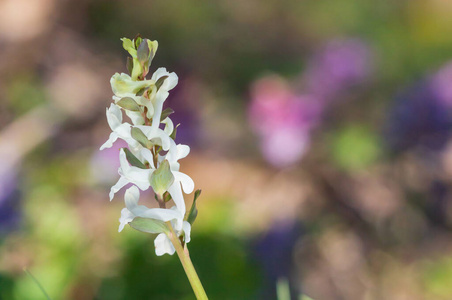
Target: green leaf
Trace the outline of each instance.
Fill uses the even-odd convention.
[[[174,140],[176,139],[177,129],[180,125],[180,124],[181,123],[177,124],[173,131],[170,135],[170,137]]]
[[[143,64],[147,62],[149,60],[150,50],[148,46],[147,40],[145,38],[140,44],[137,50],[137,58],[139,62]]]
[[[135,49],[139,49],[138,48],[142,41],[142,38],[140,34],[136,34],[138,35],[134,38]]]
[[[201,192],[201,190],[199,189],[195,191],[194,195],[194,199],[191,207],[187,215],[186,219],[192,226],[198,214],[198,211],[196,205],[196,201],[199,196],[200,196]]]
[[[166,108],[166,109],[162,111],[160,121],[161,122],[174,112],[174,110],[170,108]]]
[[[132,57],[127,57],[127,61],[126,66],[128,71],[130,75],[132,74],[133,66],[133,61]]]
[[[130,97],[124,97],[120,99],[116,104],[123,108],[131,111],[135,111],[139,112],[141,111],[140,106],[136,103],[134,99]]]
[[[159,42],[155,41],[146,40],[148,44],[148,48],[150,49],[150,53],[149,57],[148,68],[149,68],[154,57],[158,48],[158,43]]]
[[[164,202],[168,202],[169,201],[172,199],[171,195],[167,192],[166,191],[163,195],[163,198]]]
[[[144,147],[149,149],[154,145],[148,139],[146,136],[139,128],[133,127],[131,130],[131,136],[137,141]]]
[[[129,53],[132,57],[136,57],[136,49],[133,41],[127,38],[122,38],[121,40],[123,43],[123,47],[126,51],[130,52]]]
[[[172,174],[168,160],[164,160],[159,166],[157,170],[153,172],[150,179],[151,185],[155,193],[160,194],[158,195],[163,195],[165,191],[167,191],[174,181],[174,175]]]
[[[160,77],[155,84],[155,85],[157,88],[157,90],[161,87],[164,82],[168,77],[167,75]]]
[[[146,167],[131,151],[127,148],[122,148],[124,151],[126,155],[126,158],[131,165],[142,169],[146,169]]]
[[[169,230],[165,222],[159,220],[146,218],[136,217],[129,224],[131,227],[137,230],[142,232],[151,233],[155,234],[165,232],[169,232]]]

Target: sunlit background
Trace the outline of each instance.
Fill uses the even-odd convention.
[[[191,154],[181,162],[182,171],[190,175],[202,193],[189,247],[196,268],[210,299],[276,299],[276,281],[287,278],[295,300],[301,292],[316,300],[343,299],[452,300],[452,1],[442,0],[375,1],[371,0],[317,0],[285,1],[233,0],[216,1],[0,0],[0,299],[45,299],[35,282],[24,271],[25,267],[41,284],[52,299],[195,299],[177,256],[156,257],[152,237],[128,228],[118,234],[119,214],[124,205],[121,192],[110,204],[107,191],[117,180],[119,141],[114,148],[98,152],[110,133],[104,112],[112,97],[109,79],[116,72],[126,72],[126,54],[119,39],[140,34],[160,43],[152,68],[163,67],[178,74],[179,83],[165,104],[175,110],[173,121],[180,124],[176,142],[191,145]]]

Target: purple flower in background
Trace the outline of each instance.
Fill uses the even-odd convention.
[[[448,107],[452,107],[452,61],[451,61],[438,71],[432,78],[430,82],[431,87],[433,91],[436,95],[441,104]]]
[[[177,143],[196,145],[199,141],[200,128],[199,115],[199,104],[196,100],[202,98],[202,88],[196,78],[183,75],[178,84],[173,90],[172,94],[167,101],[165,105],[174,109],[175,113],[171,115],[174,125],[181,124],[177,129],[177,134],[176,139]]]
[[[422,82],[404,91],[397,96],[394,105],[390,111],[385,133],[388,144],[395,151],[404,151],[414,147],[422,147],[432,150],[440,150],[447,142],[452,132],[452,120],[450,112],[444,104],[444,102],[439,101],[437,94],[429,83]]]
[[[256,257],[262,268],[266,282],[263,286],[263,295],[260,299],[275,299],[276,293],[276,282],[282,278],[291,278],[293,269],[293,250],[296,243],[301,238],[303,233],[302,226],[295,221],[291,220],[288,220],[283,223],[277,223],[270,227],[269,231],[264,234],[260,239],[256,241],[255,248]],[[292,289],[298,289],[300,288],[292,287]]]
[[[15,174],[11,174],[14,172],[0,172],[0,236],[7,233],[15,228],[19,225],[21,217],[20,206],[20,197],[19,192],[17,188],[17,178]]]
[[[358,39],[346,39],[342,40],[332,40],[321,53],[315,57],[309,66],[304,77],[307,85],[308,92],[325,101],[329,101],[348,88],[361,83],[370,75],[372,68],[372,57],[370,49],[364,42]]]
[[[289,166],[301,158],[308,148],[310,143],[310,132],[318,122],[321,110],[319,103],[315,98],[308,96],[298,96],[294,94],[284,80],[276,76],[261,78],[253,84],[251,91],[251,101],[249,109],[249,119],[252,127],[259,136],[261,140],[261,150],[266,160],[274,166],[283,167]]]

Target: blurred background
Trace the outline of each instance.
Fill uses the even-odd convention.
[[[110,132],[104,112],[112,97],[109,79],[116,72],[126,72],[126,54],[119,39],[137,35],[159,41],[159,48],[151,68],[165,67],[179,75],[179,83],[165,104],[174,109],[173,120],[180,125],[176,142],[190,145],[192,152],[181,164],[182,171],[190,175],[203,192],[198,202],[199,213],[189,246],[196,269],[211,299],[276,299],[276,281],[287,278],[294,298],[301,292],[315,299],[452,299],[452,1],[437,0],[381,1],[363,0],[272,0],[186,1],[90,0],[0,0],[0,299],[45,299],[36,284],[22,269],[27,267],[53,299],[195,299],[177,256],[155,257],[153,239],[128,227],[118,235],[119,215],[124,205],[121,192],[111,203],[107,200],[110,187],[117,181],[119,141],[114,148],[98,152]],[[186,196],[189,206],[193,196]]]

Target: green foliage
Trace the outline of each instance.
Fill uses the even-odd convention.
[[[194,195],[194,199],[191,207],[187,214],[186,220],[192,225],[193,225],[194,221],[195,221],[198,214],[198,211],[196,206],[196,202],[201,193],[201,190],[199,189],[195,191]]]
[[[425,264],[424,270],[425,268],[423,279],[426,289],[432,298],[435,297],[443,297],[444,299],[448,299],[452,297],[452,287],[451,283],[452,277],[452,257],[444,257],[446,258],[441,258],[435,261],[431,261]]]
[[[170,108],[165,108],[167,109],[163,110],[161,116],[160,121],[162,121],[166,119],[167,117],[173,113],[174,113],[174,110]]]
[[[128,148],[122,148],[124,151],[125,152],[127,161],[133,166],[143,169],[146,169],[146,166],[134,155],[131,152]]]
[[[130,97],[123,97],[123,98],[119,100],[116,104],[123,108],[131,111],[135,111],[137,112],[141,111],[140,107],[135,101],[135,100]]]
[[[381,151],[378,138],[374,132],[361,125],[354,125],[345,127],[333,133],[331,144],[331,153],[334,160],[340,167],[353,170],[363,168],[375,162],[379,156]]]
[[[158,90],[161,87],[164,82],[168,77],[169,76],[163,76],[159,78],[155,84],[155,85],[157,88]]]
[[[15,77],[7,84],[5,97],[9,108],[17,115],[21,115],[27,112],[35,107],[47,102],[47,92],[44,88],[41,82],[32,74],[19,74]]]
[[[149,149],[152,148],[153,144],[152,143],[140,129],[136,127],[132,127],[131,132],[131,136],[144,147]]]
[[[137,217],[133,219],[133,221],[129,223],[130,226],[135,229],[142,232],[155,234],[165,232],[169,232],[169,230],[165,222],[159,220]]]
[[[168,256],[156,257],[154,253],[150,250],[153,246],[148,238],[129,243],[124,250],[124,260],[115,276],[103,280],[96,299],[103,300],[125,300],[154,299],[164,300],[185,299],[194,299],[193,293],[179,262],[174,256]],[[214,236],[210,235],[196,234],[190,244],[190,256],[195,265],[198,274],[208,294],[210,299],[239,300],[257,299],[257,291],[262,279],[260,271],[255,264],[247,255],[248,249],[244,241],[227,235],[215,234]]]

